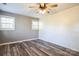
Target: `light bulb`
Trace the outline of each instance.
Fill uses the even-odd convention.
[[[44,14],[46,11],[47,10],[40,10],[39,13]]]

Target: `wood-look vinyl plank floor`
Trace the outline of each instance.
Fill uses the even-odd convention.
[[[79,52],[75,51],[72,50],[58,45],[51,43],[41,40],[37,39],[37,40],[26,41],[13,44],[9,44],[0,46],[0,56],[79,56]]]

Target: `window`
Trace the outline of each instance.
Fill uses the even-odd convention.
[[[32,30],[39,30],[39,21],[37,20],[32,20]]]
[[[15,18],[13,17],[5,16],[1,15],[0,18],[0,30],[14,30],[15,28]]]

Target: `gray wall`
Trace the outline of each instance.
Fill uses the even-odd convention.
[[[0,11],[0,15],[4,15],[11,16],[15,17],[16,21],[15,19],[16,23],[16,29],[14,30],[2,30],[4,31],[0,30],[0,43],[9,42],[11,42],[21,40],[26,40],[24,39],[28,40],[26,39],[38,38],[38,30],[32,30],[31,24],[32,26],[32,20],[39,20],[36,18],[30,17],[16,14],[11,13],[7,12]]]

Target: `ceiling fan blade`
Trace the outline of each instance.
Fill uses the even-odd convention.
[[[59,5],[55,4],[53,5],[49,6],[51,7],[57,7]]]
[[[29,8],[38,8],[35,6],[29,6]]]
[[[45,6],[50,7],[57,7],[59,5],[55,4],[49,3]]]
[[[35,3],[29,3],[24,5],[27,7],[30,8],[37,8],[39,6]]]
[[[58,6],[59,5],[56,4],[52,5],[48,5],[47,7],[48,11],[50,9],[52,9]]]
[[[7,3],[2,3],[3,5],[7,5]]]
[[[28,8],[35,8],[36,9],[40,7],[37,5],[35,6],[28,6]]]

